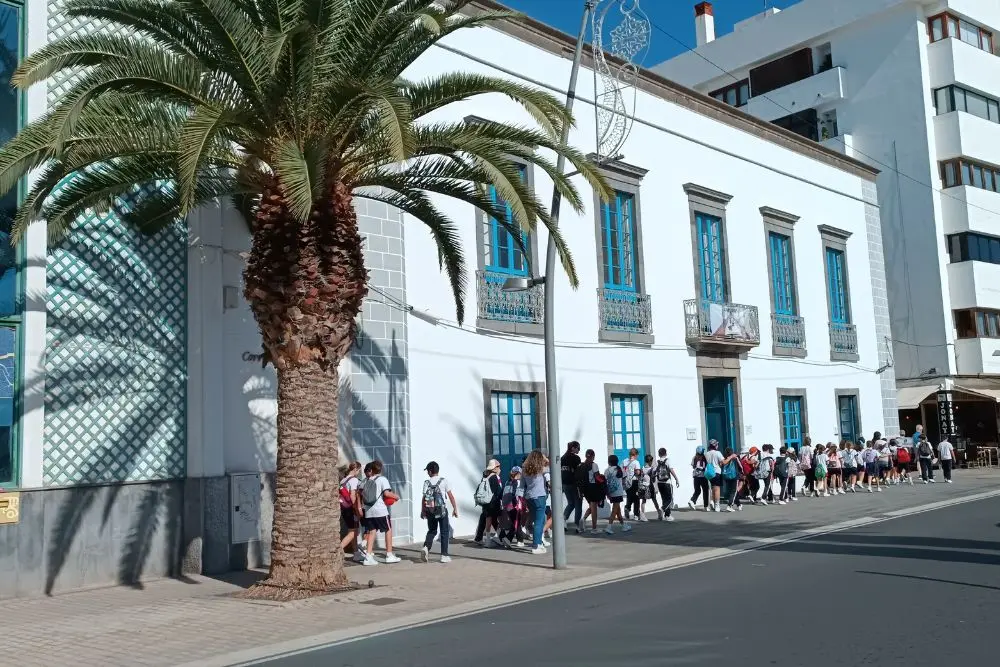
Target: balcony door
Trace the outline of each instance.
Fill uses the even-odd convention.
[[[736,428],[735,385],[733,378],[704,378],[703,383],[704,411],[706,440],[717,440],[720,444],[720,450],[730,447],[735,451],[739,450]]]
[[[701,213],[696,213],[696,227],[698,242],[698,252],[700,292],[701,299],[705,302],[716,303],[723,303],[727,301],[727,295],[725,275],[725,252],[722,222],[721,218]]]

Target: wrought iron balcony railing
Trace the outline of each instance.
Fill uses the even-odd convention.
[[[652,334],[651,303],[649,295],[629,291],[606,288],[598,288],[598,302],[601,331],[642,334]]]
[[[477,271],[477,295],[478,315],[479,319],[517,323],[542,324],[543,317],[544,285],[537,285],[523,291],[512,292],[503,290],[504,282],[510,275],[489,271]]]
[[[836,356],[853,358],[857,358],[858,354],[858,343],[856,326],[852,324],[832,322],[829,325],[831,352],[832,356]]]
[[[806,338],[804,322],[804,318],[794,315],[772,313],[772,331],[774,347],[787,350],[806,350]]]
[[[684,301],[685,325],[685,336],[688,344],[698,347],[725,346],[749,348],[759,345],[760,341],[758,310],[757,306],[693,299]]]

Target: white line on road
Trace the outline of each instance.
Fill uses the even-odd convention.
[[[544,599],[562,594],[676,569],[751,552],[775,545],[801,541],[816,536],[839,532],[880,523],[895,519],[1000,496],[1000,490],[993,490],[849,521],[798,531],[774,538],[738,537],[734,539],[746,540],[747,544],[739,547],[709,549],[693,554],[579,578],[545,586],[414,614],[348,629],[338,630],[179,665],[178,667],[231,667],[255,665],[320,649],[351,643],[368,638],[417,628],[445,621],[457,619],[486,611]]]

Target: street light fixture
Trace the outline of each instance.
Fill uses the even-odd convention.
[[[510,277],[506,279],[502,287],[503,291],[508,292],[520,292],[525,291],[535,286],[545,284],[545,276],[539,277]]]

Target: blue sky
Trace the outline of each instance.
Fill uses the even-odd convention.
[[[694,26],[694,6],[697,0],[639,0],[640,6],[653,22],[685,45],[679,43],[654,27],[652,31],[650,51],[642,65],[649,67],[668,59],[684,51],[686,46],[693,47],[695,43]],[[504,4],[568,33],[575,34],[579,28],[579,24],[584,4],[583,0],[498,0]],[[734,23],[764,10],[766,0],[713,0],[717,35],[730,32]],[[798,0],[767,0],[767,6],[783,9],[795,4]],[[619,0],[603,0],[599,7],[608,2]]]

